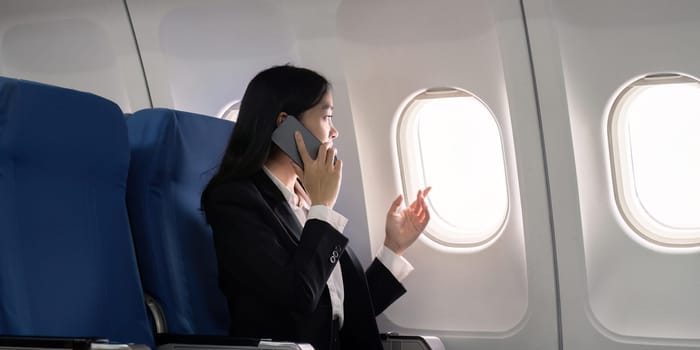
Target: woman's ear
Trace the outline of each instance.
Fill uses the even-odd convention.
[[[276,126],[279,126],[287,118],[288,114],[285,112],[280,112],[276,120]]]

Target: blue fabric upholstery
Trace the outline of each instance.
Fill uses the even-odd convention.
[[[165,109],[150,109],[137,112],[127,119],[132,161],[129,175],[127,200],[140,268],[145,289],[159,301],[164,311],[169,333],[224,335],[228,333],[228,316],[226,300],[218,287],[216,260],[211,229],[206,223],[200,204],[201,193],[218,166],[233,128],[232,122],[201,115]]]
[[[153,345],[153,338],[145,308],[129,225],[125,200],[126,183],[129,164],[129,150],[125,120],[119,107],[106,99],[82,92],[14,79],[0,78],[0,334],[75,337],[103,337],[115,342],[131,342]]]

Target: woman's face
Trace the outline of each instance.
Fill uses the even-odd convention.
[[[303,112],[300,117],[301,123],[315,136],[323,143],[330,142],[338,136],[338,131],[333,125],[332,121],[333,111],[333,100],[331,92],[327,91],[318,104]]]

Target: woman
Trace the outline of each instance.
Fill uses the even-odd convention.
[[[419,191],[417,198],[408,208],[400,209],[402,197],[398,196],[387,213],[385,246],[365,273],[347,245],[348,240],[342,233],[347,220],[333,209],[341,184],[342,160],[334,160],[337,152],[332,142],[339,134],[332,122],[333,102],[329,82],[315,71],[286,65],[274,67],[261,72],[249,83],[241,103],[238,119],[218,172],[212,179],[203,193],[202,202],[208,221],[213,229],[219,269],[219,283],[228,300],[232,335],[312,344],[317,349],[381,349],[375,317],[406,291],[400,282],[413,268],[401,256],[424,229],[429,219],[424,197],[430,190]],[[304,169],[298,166],[270,140],[272,133],[285,119],[294,116],[322,142],[315,160],[308,153],[301,137],[295,134]]]

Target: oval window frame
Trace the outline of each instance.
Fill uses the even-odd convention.
[[[410,95],[401,105],[396,114],[394,129],[394,138],[395,159],[397,163],[404,198],[414,198],[417,189],[425,187],[425,175],[421,174],[420,181],[413,180],[414,175],[410,175],[407,165],[407,158],[409,154],[416,154],[415,150],[405,150],[403,145],[411,142],[404,142],[405,134],[411,133],[408,129],[417,129],[412,125],[406,127],[406,123],[417,125],[419,119],[415,113],[410,113],[414,106],[415,101],[434,98],[457,97],[467,97],[479,102],[491,118],[498,134],[503,171],[504,195],[505,203],[502,215],[494,229],[470,239],[462,239],[458,241],[447,238],[443,231],[450,230],[455,226],[441,222],[439,215],[433,211],[434,207],[431,203],[431,197],[426,198],[432,215],[431,220],[424,232],[424,236],[430,241],[440,247],[451,248],[481,248],[492,242],[502,233],[510,215],[511,205],[507,160],[503,135],[500,123],[490,107],[480,98],[475,94],[461,88],[453,87],[435,87],[420,90]],[[421,169],[412,172],[424,173],[420,159]]]
[[[674,228],[659,221],[644,208],[641,200],[636,195],[636,183],[634,179],[634,169],[630,165],[631,151],[624,151],[629,148],[629,135],[623,131],[627,128],[623,124],[627,117],[620,113],[633,97],[636,88],[652,85],[667,84],[690,83],[700,84],[700,80],[690,75],[681,73],[655,73],[642,76],[628,83],[616,94],[607,116],[607,135],[612,186],[615,204],[622,219],[635,234],[652,244],[667,247],[700,247],[700,227],[689,229]],[[684,232],[687,237],[681,238],[671,236],[663,233],[675,233]],[[694,233],[695,237],[690,237],[690,233]]]

